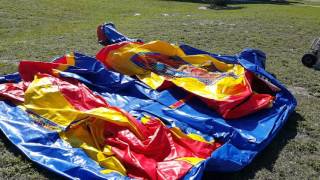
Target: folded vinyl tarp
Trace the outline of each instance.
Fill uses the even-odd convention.
[[[209,107],[207,102],[179,86],[160,89],[150,87],[138,78],[125,75],[109,69],[96,59],[79,53],[71,53],[55,60],[50,63],[30,61],[21,61],[19,67],[19,73],[4,76],[0,77],[0,128],[12,143],[16,146],[30,159],[36,163],[67,178],[73,179],[77,178],[112,179],[142,178],[147,179],[165,179],[169,178],[200,179],[204,171],[221,172],[232,172],[240,170],[250,163],[257,154],[266,147],[281,128],[296,105],[295,99],[285,87],[264,69],[265,55],[259,50],[247,49],[234,56],[222,56],[202,51],[186,45],[179,45],[180,50],[186,55],[207,55],[227,64],[238,64],[260,81],[269,85],[270,94],[273,98],[271,106],[238,118],[226,119],[217,111]],[[104,25],[109,44],[135,41],[124,36],[115,30],[114,26]]]

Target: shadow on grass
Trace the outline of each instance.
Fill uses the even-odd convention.
[[[237,0],[228,0],[227,6],[212,6],[208,1],[200,0],[161,0],[164,1],[172,1],[183,2],[194,3],[205,4],[209,4],[205,7],[204,7],[205,9],[218,10],[237,10],[245,8],[244,6],[240,6],[238,5],[249,4],[264,4],[283,5],[302,4],[304,3],[296,1],[278,0]]]
[[[219,10],[236,10],[246,8],[242,6],[221,6],[219,7],[208,7],[208,9]]]
[[[250,1],[250,0],[246,2],[244,1],[239,0],[235,0],[228,3],[231,4],[266,4],[281,5],[286,5],[301,4],[301,2],[295,1],[286,1],[284,0],[285,1],[278,0],[280,1],[274,0],[269,1],[267,0],[268,1],[260,0],[256,0]]]
[[[272,172],[275,161],[278,159],[279,154],[282,150],[289,140],[294,139],[297,134],[297,126],[299,121],[304,121],[304,119],[298,112],[294,112],[290,117],[284,126],[272,141],[248,166],[239,172],[231,173],[215,173],[205,172],[203,178],[204,179],[241,179],[253,179],[257,171],[262,169],[266,169]]]
[[[278,0],[245,0],[229,0],[228,3],[229,4],[267,4],[284,5],[300,4],[304,4],[302,2],[296,1]],[[208,2],[206,2],[202,0],[161,0],[164,1],[172,1],[183,2],[194,3],[207,4],[211,4]]]
[[[31,167],[33,168],[46,178],[52,180],[63,180],[67,179],[65,178],[60,175],[48,170],[41,166],[33,162],[29,159],[16,147],[10,142],[1,130],[0,131],[0,141],[2,141],[6,149],[12,153],[13,155],[13,156],[17,157],[21,156],[21,159],[22,163],[26,163],[26,161],[30,162],[31,163]],[[22,179],[23,177],[23,176],[21,177],[17,177],[18,179]],[[1,176],[0,179],[2,179]]]

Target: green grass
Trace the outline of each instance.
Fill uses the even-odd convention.
[[[106,21],[111,21],[115,23],[120,31],[132,37],[141,38],[146,41],[160,39],[175,43],[183,42],[208,51],[224,54],[234,54],[247,47],[258,48],[267,53],[267,69],[274,74],[287,86],[294,90],[298,103],[298,107],[285,126],[271,144],[246,168],[241,172],[229,174],[206,174],[204,178],[255,179],[318,179],[320,170],[320,71],[315,71],[302,66],[299,60],[304,52],[309,48],[312,39],[320,35],[320,8],[300,5],[308,4],[318,6],[320,2],[300,1],[284,5],[272,4],[236,4],[231,6],[240,8],[232,10],[199,10],[198,6],[206,6],[205,4],[180,1],[142,0],[93,0],[54,0],[0,0],[0,70],[1,74],[16,72],[18,62],[23,59],[47,61],[66,52],[74,50],[94,55],[100,47],[96,42],[95,30],[97,25]],[[56,175],[38,167],[29,161],[12,145],[6,139],[3,134],[0,134],[0,178],[23,179],[56,179]],[[133,15],[140,12],[140,16]],[[163,16],[164,12],[170,16]]]

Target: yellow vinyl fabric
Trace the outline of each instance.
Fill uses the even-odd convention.
[[[25,93],[25,101],[24,106],[30,111],[34,112],[43,117],[50,120],[59,125],[63,127],[66,127],[73,122],[77,120],[83,119],[89,117],[105,120],[122,126],[126,126],[134,132],[141,136],[140,132],[138,130],[129,120],[124,114],[111,108],[105,108],[103,107],[95,108],[84,111],[77,110],[64,96],[60,91],[57,85],[52,84],[52,81],[47,77],[40,77],[36,76],[34,80],[30,84],[28,88]]]
[[[98,162],[102,166],[108,169],[115,170],[123,174],[126,174],[126,170],[119,160],[111,153],[111,147],[101,145],[104,144],[103,134],[103,128],[104,122],[111,122],[122,126],[126,126],[134,132],[139,133],[135,126],[131,124],[131,123],[125,115],[118,111],[108,108],[96,108],[85,111],[79,111],[68,101],[60,91],[57,85],[53,84],[50,78],[46,77],[40,77],[36,76],[29,86],[25,93],[25,100],[23,107],[27,110],[37,114],[42,117],[47,119],[63,127],[67,128],[67,130],[60,132],[60,136],[74,147],[83,148],[88,154],[92,158]],[[72,126],[72,122],[80,121],[81,122]]]
[[[96,161],[103,167],[107,169],[116,171],[126,176],[126,169],[122,164],[114,155],[111,150],[111,146],[105,145],[101,145],[104,144],[103,133],[102,135],[104,129],[102,128],[104,125],[102,120],[86,120],[86,121],[78,125],[71,128],[66,131],[60,132],[60,137],[64,140],[70,143],[72,147],[82,148],[90,157]],[[110,171],[103,171],[104,173],[108,173]]]
[[[132,141],[136,141],[141,140],[141,143],[150,141],[153,125],[156,125],[154,121],[150,121],[150,117],[143,117],[141,120],[142,124],[125,112],[120,109],[109,106],[106,102],[101,107],[99,103],[94,104],[95,101],[99,101],[99,98],[94,96],[90,91],[81,90],[81,88],[87,88],[75,81],[65,82],[55,77],[44,74],[37,74],[31,82],[25,92],[24,102],[21,106],[26,110],[55,124],[62,128],[63,130],[58,131],[61,138],[69,143],[72,147],[81,148],[94,160],[101,166],[105,168],[101,173],[106,173],[117,172],[123,175],[130,175],[130,169],[126,169],[123,163],[127,163],[119,160],[121,157],[114,153],[114,148],[119,154],[119,147],[115,147],[111,144],[106,143],[106,133],[112,133],[109,128],[122,128],[127,129],[133,134],[127,133],[126,138],[132,138]],[[176,139],[176,142],[187,143],[200,143],[201,147],[205,147],[207,155],[215,148],[220,146],[213,141],[209,142],[199,135],[195,134],[185,134],[177,127],[169,128],[170,134],[161,134],[166,132],[164,129],[160,132],[156,133],[158,138],[166,136]],[[196,157],[184,157],[180,157],[175,160],[186,162],[191,165],[195,165],[204,160],[195,156],[195,154],[189,154]],[[88,99],[80,99],[75,100],[69,98],[76,97],[71,94],[76,93],[87,93],[84,97]],[[166,127],[159,119],[153,119],[159,123],[160,127]],[[193,150],[196,152],[200,151],[198,146]],[[139,139],[136,139],[130,136],[135,136]]]
[[[54,84],[52,79],[46,76],[36,75],[34,79],[30,84],[25,92],[25,101],[22,107],[28,111],[30,111],[62,127],[66,128],[66,130],[59,133],[62,139],[70,143],[71,146],[84,149],[85,152],[93,159],[108,170],[101,171],[104,173],[108,173],[116,171],[124,175],[128,174],[124,166],[114,155],[112,151],[111,146],[105,145],[104,132],[104,127],[108,121],[109,122],[126,127],[139,136],[139,132],[136,126],[130,122],[126,115],[114,109],[105,107],[92,108],[84,111],[79,110],[71,103],[68,100],[62,92],[58,85]],[[178,128],[171,128],[172,133],[179,138],[186,138],[203,142],[207,142],[200,136],[195,134],[186,135]],[[146,117],[141,122],[146,122],[150,119]],[[194,164],[188,160],[187,162]]]
[[[199,96],[210,99],[219,100],[225,100],[231,95],[236,95],[246,90],[248,85],[245,80],[244,74],[245,70],[242,66],[235,64],[227,64],[216,59],[208,55],[186,55],[178,46],[162,41],[152,41],[152,42],[141,44],[130,43],[119,48],[109,52],[105,61],[108,66],[121,73],[129,75],[135,75],[142,81],[154,89],[156,89],[162,85],[165,80],[169,81],[182,88]],[[178,68],[178,71],[182,71],[191,67],[207,73],[212,77],[208,78],[214,82],[212,83],[206,83],[200,80],[196,77],[178,77],[168,76],[137,65],[132,61],[132,57],[146,53],[157,53],[172,57],[178,57],[187,63],[189,65],[183,65]],[[211,66],[217,68],[213,71],[207,70]],[[149,59],[141,57],[145,62]]]

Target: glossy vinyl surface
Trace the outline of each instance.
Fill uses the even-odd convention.
[[[132,117],[139,127],[147,128],[153,133],[158,129],[158,138],[175,134],[176,142],[192,143],[204,144],[208,142],[219,142],[222,146],[215,148],[210,154],[207,150],[205,155],[197,155],[202,161],[194,159],[175,159],[176,162],[164,161],[157,165],[162,169],[155,175],[151,175],[155,168],[137,174],[145,174],[145,178],[161,178],[169,175],[176,178],[193,179],[201,179],[203,171],[228,172],[239,171],[251,162],[257,154],[267,146],[284,124],[296,105],[296,100],[280,82],[264,70],[265,56],[260,50],[247,49],[234,56],[222,56],[210,53],[185,45],[179,46],[186,55],[206,54],[226,63],[238,64],[254,75],[262,77],[275,87],[273,106],[259,111],[252,114],[231,120],[227,120],[218,113],[210,108],[206,103],[196,98],[192,98],[185,101],[180,101],[190,94],[176,86],[162,90],[154,90],[138,80],[110,70],[94,58],[78,53],[73,53],[57,59],[50,63],[25,61],[20,64],[19,73],[0,77],[0,97],[7,100],[0,101],[0,128],[12,143],[24,154],[34,162],[67,178],[74,179],[128,179],[138,175],[130,173],[130,169],[134,169],[138,166],[132,166],[132,156],[121,159],[125,150],[129,150],[120,144],[137,142],[136,149],[131,152],[139,159],[146,159],[136,150],[148,148],[156,148],[150,141],[148,146],[142,146],[138,139],[129,141],[125,140],[125,136],[136,132],[122,126],[119,130],[113,124],[106,127],[111,134],[105,134],[107,144],[117,147],[113,152],[115,156],[124,165],[127,176],[117,171],[108,168],[102,163],[104,159],[99,156],[93,156],[84,146],[78,147],[67,139],[69,134],[61,135],[70,132],[70,126],[81,127],[75,121],[70,124],[54,124],[51,116],[45,116],[41,111],[27,112],[25,108],[31,108],[20,104],[30,97],[25,96],[26,86],[29,94],[37,91],[31,91],[29,82],[34,81],[35,74],[38,78],[49,77],[61,81],[59,93],[70,103],[75,110],[97,116],[92,109],[114,107],[114,111],[119,112],[124,117]],[[117,40],[109,42],[120,42],[119,39],[132,40],[117,34]],[[113,134],[124,135],[121,141],[115,140]],[[34,67],[34,71],[23,71],[30,66]],[[151,120],[147,117],[154,117],[156,121]],[[81,91],[82,95],[72,93]],[[186,167],[177,171],[177,167]],[[87,138],[81,141],[90,142]],[[38,103],[32,100],[27,102]],[[204,153],[200,148],[199,153]],[[112,34],[107,37],[112,38]],[[15,97],[15,101],[10,101]],[[107,149],[104,154],[108,154]]]

